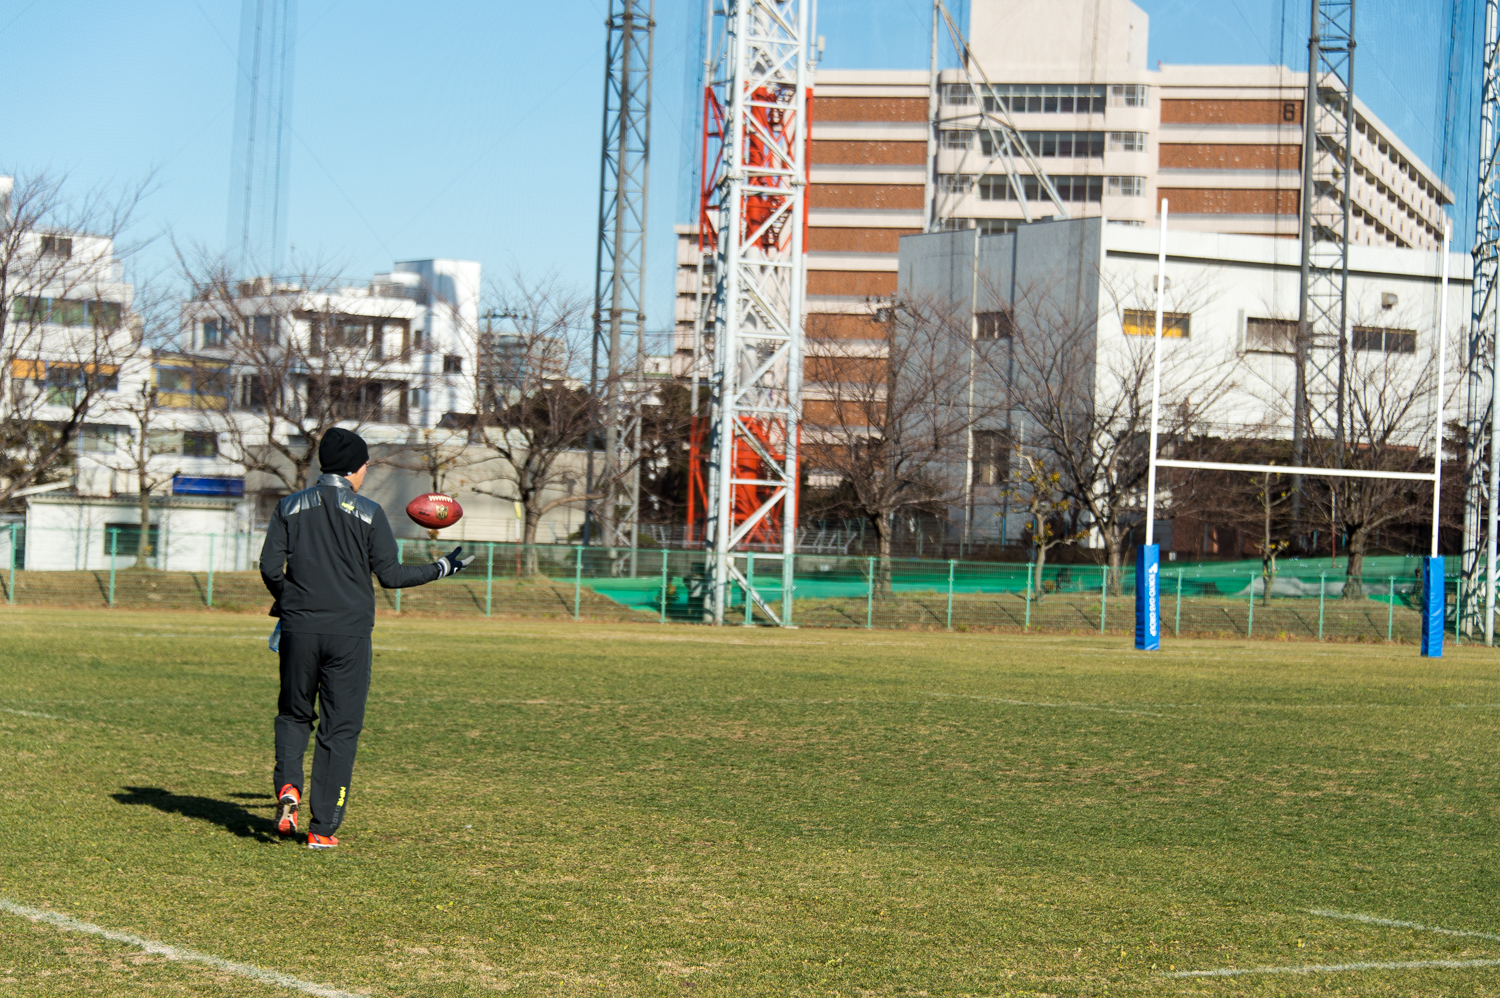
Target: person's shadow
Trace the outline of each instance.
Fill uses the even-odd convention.
[[[165,813],[176,814],[216,824],[240,837],[251,838],[261,842],[280,842],[275,822],[271,817],[253,813],[246,806],[228,801],[192,795],[176,794],[158,787],[140,787],[126,786],[123,792],[110,795],[119,803],[131,805],[149,805]],[[267,794],[237,793],[228,796],[248,800],[273,800],[271,804],[249,806],[274,808],[274,798]]]

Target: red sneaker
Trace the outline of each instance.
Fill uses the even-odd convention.
[[[300,801],[300,791],[292,784],[287,784],[282,787],[278,796],[277,827],[278,833],[283,837],[289,837],[297,832],[297,814]]]
[[[307,840],[307,848],[314,850],[330,849],[338,846],[339,840],[335,837],[309,833]]]

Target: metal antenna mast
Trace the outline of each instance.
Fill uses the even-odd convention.
[[[243,0],[242,5],[236,87],[236,108],[230,184],[226,250],[234,265],[244,274],[274,274],[280,269],[286,240],[291,116],[296,34],[297,0]]]
[[[1348,247],[1351,219],[1351,153],[1353,136],[1354,0],[1318,0],[1312,5],[1304,121],[1301,209],[1301,271],[1293,435],[1293,464],[1304,465],[1308,439],[1333,440],[1333,467],[1342,468],[1345,438],[1346,362],[1348,347]]]
[[[723,625],[732,582],[772,623],[791,625],[803,360],[804,239],[808,128],[807,106],[811,82],[811,12],[815,0],[725,0],[711,14],[710,46],[716,58],[709,79],[705,134],[717,131],[723,143],[704,172],[704,191],[711,193],[713,213],[703,211],[716,239],[715,291],[711,308],[713,365],[710,381],[710,434],[705,615]],[[781,560],[782,600],[779,615],[750,587],[738,557]]]
[[[1055,218],[1069,219],[1068,208],[1010,117],[1009,97],[996,95],[989,79],[942,0],[933,0],[933,19],[931,47],[931,75],[933,94],[929,99],[930,126],[926,218],[928,231],[941,231],[978,179],[999,159],[1008,178],[1010,195],[1018,202],[1025,222],[1032,221],[1031,200],[1045,198],[1055,207]],[[951,182],[945,185],[937,173],[937,155],[942,146],[941,131],[945,128],[975,131],[981,155],[986,160],[968,184],[961,184],[972,148],[965,152]],[[959,57],[959,82],[938,87],[939,20],[944,25]],[[943,117],[943,106],[971,107],[975,109]]]
[[[597,481],[604,497],[593,511],[606,545],[636,549],[639,529],[639,405],[630,401],[630,374],[639,375],[644,346],[644,285],[654,17],[654,0],[611,0],[607,29],[605,91],[601,152],[601,172],[591,386],[595,398],[602,389],[603,467],[595,479],[594,451],[598,445],[598,431],[591,433],[588,468],[588,492],[595,493]]]
[[[1466,474],[1464,510],[1462,571],[1473,599],[1478,597],[1473,583],[1481,579],[1480,560],[1484,554],[1485,635],[1487,643],[1493,644],[1493,619],[1495,603],[1496,487],[1497,449],[1495,445],[1495,394],[1500,385],[1496,378],[1496,282],[1500,266],[1500,129],[1500,2],[1486,0],[1481,98],[1476,232],[1473,252],[1473,277],[1466,385]],[[1482,459],[1489,450],[1489,475]],[[1491,441],[1483,439],[1487,424],[1491,430]]]

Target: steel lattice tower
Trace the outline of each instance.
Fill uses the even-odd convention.
[[[1492,563],[1481,573],[1481,556],[1487,552],[1486,538],[1496,529],[1492,518],[1487,531],[1484,525],[1486,503],[1493,504],[1495,483],[1487,480],[1484,457],[1495,444],[1484,439],[1486,427],[1494,431],[1494,358],[1496,327],[1496,281],[1500,266],[1500,149],[1496,149],[1500,133],[1500,15],[1496,0],[1486,0],[1482,75],[1477,196],[1470,327],[1466,360],[1466,431],[1462,569],[1471,601],[1492,590],[1495,567]],[[1476,584],[1487,578],[1482,589]],[[1464,619],[1475,619],[1471,612]]]
[[[719,148],[705,153],[703,221],[714,229],[716,286],[710,309],[713,364],[710,385],[706,614],[722,625],[732,580],[767,618],[783,626],[791,625],[803,362],[804,235],[810,77],[810,19],[813,0],[724,0],[716,10],[710,1],[709,43],[714,58],[707,85],[705,134],[719,136]],[[737,558],[742,556],[781,561],[782,599],[780,615],[755,595]]]
[[[243,0],[237,65],[235,122],[230,177],[226,253],[241,276],[272,275],[280,269],[287,236],[287,213],[297,5],[295,0]]]
[[[1304,465],[1309,438],[1332,442],[1334,467],[1342,467],[1345,442],[1346,364],[1348,349],[1348,245],[1350,230],[1351,141],[1353,134],[1354,0],[1318,0],[1312,5],[1306,99],[1304,103],[1303,176],[1301,199],[1301,286],[1296,363],[1296,390],[1293,435],[1293,464]]]
[[[631,375],[639,373],[644,347],[644,283],[654,23],[654,0],[611,0],[607,29],[594,323],[591,363],[591,392],[602,395],[601,425],[590,440],[588,491],[593,495],[598,481],[604,497],[593,509],[591,520],[599,525],[606,545],[636,548],[639,528],[639,472],[635,452],[639,442],[639,406],[629,400]],[[603,465],[596,480],[594,452],[603,436]]]

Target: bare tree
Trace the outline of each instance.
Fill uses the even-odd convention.
[[[1004,399],[992,380],[975,380],[974,349],[968,307],[934,297],[910,295],[878,311],[875,326],[883,335],[883,351],[863,355],[815,354],[807,360],[808,389],[805,394],[804,464],[834,473],[841,481],[830,503],[869,520],[876,534],[880,564],[877,587],[889,593],[893,539],[899,514],[921,512],[943,514],[963,501],[966,489],[968,435],[978,426],[995,421],[1003,410]],[[809,342],[818,342],[815,324]],[[812,325],[822,317],[809,316]]]
[[[1430,410],[1436,389],[1436,368],[1432,359],[1405,352],[1406,340],[1390,341],[1389,336],[1402,331],[1380,330],[1380,344],[1371,342],[1376,333],[1356,334],[1357,348],[1349,355],[1345,447],[1338,454],[1334,441],[1320,434],[1309,437],[1308,452],[1312,464],[1373,471],[1428,472],[1432,470]],[[1431,514],[1432,486],[1427,483],[1381,478],[1336,478],[1327,480],[1333,503],[1316,505],[1329,511],[1329,529],[1346,531],[1348,560],[1342,598],[1350,601],[1364,598],[1362,579],[1364,559],[1380,528],[1417,517],[1426,522]]]
[[[476,412],[463,418],[471,444],[494,460],[494,479],[475,486],[474,491],[520,504],[522,516],[522,542],[528,546],[524,571],[536,572],[536,533],[545,516],[561,507],[580,508],[607,495],[609,482],[599,476],[591,489],[580,488],[585,472],[587,436],[602,416],[600,400],[612,392],[618,400],[639,389],[624,379],[615,384],[599,383],[592,392],[588,376],[591,299],[548,280],[532,281],[518,277],[496,292],[496,309],[511,321],[509,330],[471,330],[479,360],[474,371]],[[627,475],[631,468],[613,464],[607,474]]]
[[[447,492],[447,478],[453,473],[471,466],[484,457],[477,457],[469,444],[469,433],[449,426],[422,430],[390,454],[373,458],[371,463],[420,475],[429,483],[432,492]]]
[[[1007,375],[1028,445],[1045,454],[1069,488],[1102,544],[1112,592],[1119,593],[1133,532],[1172,505],[1188,502],[1194,476],[1176,475],[1158,497],[1158,509],[1146,510],[1153,376],[1154,293],[1148,288],[1118,281],[1102,282],[1108,315],[1126,331],[1124,336],[1101,328],[1098,318],[1045,282],[1016,289],[1007,323],[1011,328],[1011,350],[1003,357],[1015,370]],[[1210,412],[1234,386],[1233,367],[1214,347],[1201,347],[1192,339],[1191,313],[1211,299],[1211,283],[1207,277],[1167,291],[1158,447],[1162,453],[1180,451],[1202,437]]]
[[[1017,477],[1005,494],[1016,501],[1026,511],[1031,522],[1031,545],[1034,551],[1033,566],[1035,597],[1039,602],[1045,598],[1045,592],[1041,584],[1047,553],[1051,548],[1078,540],[1085,532],[1070,532],[1065,525],[1075,504],[1074,498],[1068,494],[1061,472],[1049,468],[1043,461],[1018,449],[1019,456],[1026,466],[1025,473]]]
[[[140,248],[119,243],[150,186],[150,179],[114,192],[91,192],[76,196],[67,190],[66,178],[40,174],[18,179],[0,177],[0,363],[6,373],[6,389],[0,393],[0,502],[29,486],[54,480],[70,461],[75,438],[100,401],[118,387],[120,366],[137,348],[140,328],[130,323],[128,287],[123,282],[120,263]]]
[[[111,400],[109,412],[128,421],[126,458],[115,466],[132,473],[138,483],[139,532],[135,557],[137,567],[147,567],[154,552],[150,537],[150,503],[155,490],[171,482],[180,469],[174,465],[162,462],[161,458],[181,454],[183,433],[162,426],[164,413],[161,394],[148,369],[137,390],[117,396]]]
[[[177,252],[192,295],[184,310],[184,322],[195,328],[199,352],[223,357],[232,378],[227,404],[204,404],[226,435],[238,461],[249,471],[265,473],[291,492],[310,486],[317,446],[328,429],[338,424],[356,430],[373,423],[405,423],[408,413],[408,384],[398,367],[412,352],[411,306],[397,290],[343,281],[317,266],[292,276],[240,280],[222,260],[205,251]]]

